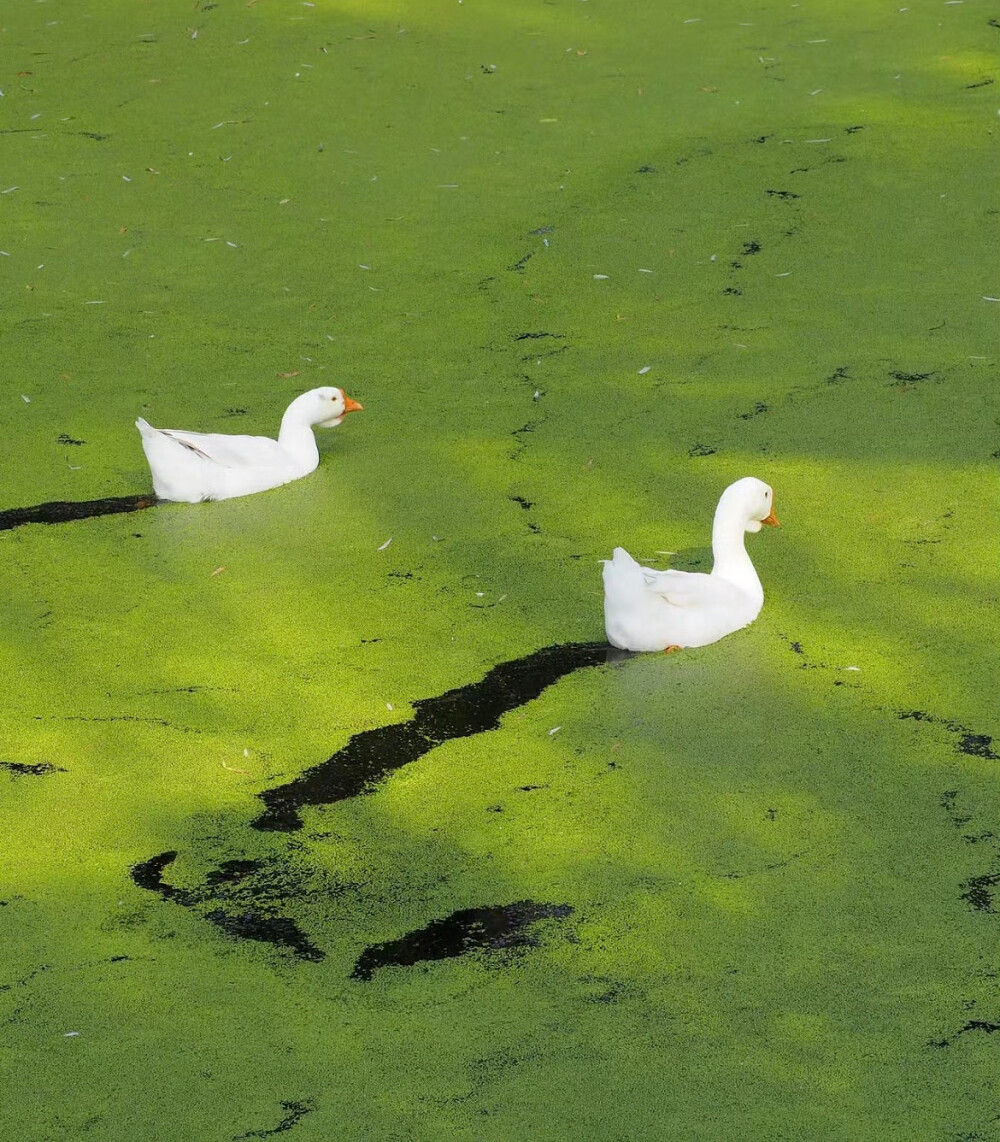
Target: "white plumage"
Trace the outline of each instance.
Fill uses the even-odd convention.
[[[256,436],[200,433],[181,430],[152,428],[141,416],[136,422],[152,475],[155,492],[160,499],[191,502],[232,498],[266,490],[305,476],[316,468],[320,459],[312,427],[336,427],[348,412],[360,411],[363,407],[336,387],[328,386],[308,391],[292,401],[284,414],[277,440]]]
[[[720,499],[713,522],[712,542],[714,563],[710,574],[644,568],[622,548],[615,548],[612,559],[603,561],[605,626],[609,642],[618,648],[636,651],[654,651],[707,645],[752,622],[761,610],[764,598],[762,586],[744,545],[744,533],[759,531],[763,524],[777,525],[771,487],[759,480],[748,476],[727,487]]]

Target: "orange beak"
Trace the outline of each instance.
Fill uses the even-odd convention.
[[[344,394],[345,413],[359,411],[363,411],[363,405]]]
[[[772,503],[772,509],[769,515],[761,521],[763,525],[780,526],[779,521],[775,514]]]

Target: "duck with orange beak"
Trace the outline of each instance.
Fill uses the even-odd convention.
[[[362,405],[336,387],[328,386],[306,392],[291,402],[283,416],[277,440],[258,436],[198,433],[181,430],[153,428],[141,417],[136,422],[153,479],[154,490],[160,499],[188,502],[234,498],[270,489],[307,475],[319,465],[319,453],[312,428],[339,426],[348,413],[362,411]]]
[[[710,574],[671,570],[661,571],[643,567],[622,548],[615,548],[612,559],[603,561],[605,627],[609,642],[617,648],[635,651],[667,651],[708,645],[753,622],[763,608],[763,587],[745,548],[744,534],[759,531],[763,525],[778,526],[772,487],[754,477],[743,477],[724,490],[717,507],[712,530],[713,566]]]

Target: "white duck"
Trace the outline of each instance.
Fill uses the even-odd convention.
[[[318,467],[319,454],[312,428],[339,426],[347,413],[362,410],[362,405],[346,396],[341,389],[330,386],[307,391],[291,402],[282,419],[278,439],[244,435],[212,434],[154,428],[140,417],[136,422],[153,479],[154,490],[160,499],[189,502],[233,498],[266,490],[303,477]]]
[[[612,560],[603,560],[605,627],[610,644],[630,651],[660,651],[708,645],[754,621],[764,602],[763,588],[744,546],[744,532],[758,532],[763,524],[777,526],[772,487],[750,476],[732,483],[721,495],[715,514],[712,534],[713,568],[710,574],[643,568],[623,548],[615,548]]]

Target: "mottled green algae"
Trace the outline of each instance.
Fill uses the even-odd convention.
[[[996,87],[988,85],[995,32],[979,4],[668,7],[635,3],[200,5],[17,3],[2,14],[0,237],[5,358],[0,508],[148,490],[134,417],[205,430],[273,432],[290,396],[313,384],[341,383],[367,410],[321,438],[322,465],[309,479],[256,497],[3,532],[1,760],[61,767],[40,777],[1,772],[0,1123],[17,1139],[226,1140],[272,1132],[300,1105],[294,1139],[902,1140],[993,1138],[995,785],[995,663],[988,635],[995,604],[995,374],[992,147]],[[714,648],[580,671],[485,733],[434,749],[365,797],[306,812],[301,833],[263,834],[247,827],[262,808],[255,795],[322,761],[359,731],[409,717],[412,702],[479,679],[494,664],[552,643],[601,637],[599,560],[619,541],[646,560],[702,557],[719,491],[749,472],[774,483],[783,530],[748,539],[768,596],[759,622]],[[573,905],[573,917],[539,925],[540,947],[348,977],[360,951],[462,908],[526,899]],[[194,892],[223,860],[264,861],[275,914],[291,917],[327,957],[319,964],[223,934],[204,914],[134,886],[129,866],[176,849],[164,880]]]

